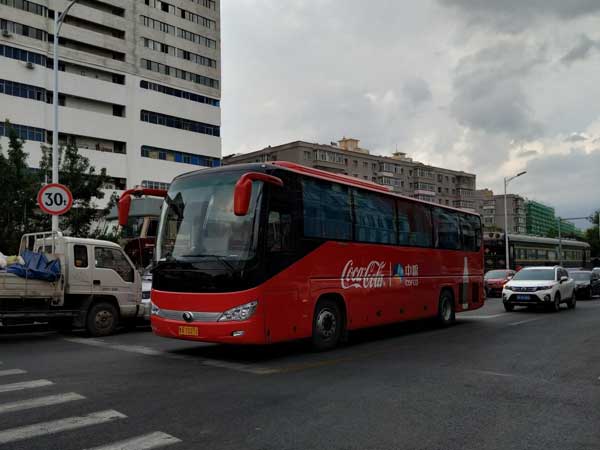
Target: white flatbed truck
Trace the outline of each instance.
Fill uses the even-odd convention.
[[[141,304],[141,278],[131,261],[120,247],[113,242],[63,236],[60,232],[29,233],[22,236],[20,252],[26,249],[45,254],[48,260],[60,259],[61,273],[57,281],[53,282],[21,277],[5,271],[0,271],[0,327],[45,322],[59,325],[64,328],[85,328],[91,336],[105,336],[113,333],[119,324],[129,321],[134,321],[143,315]]]

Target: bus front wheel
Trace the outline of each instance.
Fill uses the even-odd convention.
[[[440,295],[437,320],[441,326],[448,326],[454,323],[455,319],[454,302],[453,297],[448,290],[444,290]]]
[[[318,351],[324,351],[334,348],[340,340],[343,326],[342,321],[342,317],[339,306],[335,301],[326,299],[318,301],[313,320],[312,343],[314,348]]]

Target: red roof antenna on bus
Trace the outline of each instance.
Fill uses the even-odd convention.
[[[361,180],[347,175],[333,173],[326,171],[305,166],[291,162],[285,161],[277,161],[270,163],[274,165],[287,168],[292,170],[298,172],[317,177],[322,179],[339,182],[358,187],[364,187],[384,192],[391,192],[391,189],[373,182],[365,180]]]
[[[137,197],[148,196],[161,197],[165,198],[167,194],[167,190],[159,189],[144,188],[139,186],[125,191],[121,196],[118,202],[118,215],[119,225],[123,226],[127,225],[131,204],[131,196]]]

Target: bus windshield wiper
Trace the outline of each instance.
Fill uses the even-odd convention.
[[[198,258],[203,257],[214,258],[216,259],[229,269],[231,273],[235,272],[235,268],[234,267],[231,263],[227,261],[223,255],[207,254],[187,254],[185,255],[181,255],[181,257],[192,258]]]

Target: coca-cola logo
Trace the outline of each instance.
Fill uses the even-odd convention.
[[[344,267],[341,276],[341,285],[343,289],[358,288],[363,288],[367,289],[372,288],[380,288],[385,286],[385,274],[384,272],[387,264],[383,261],[371,261],[367,266],[355,266],[353,260],[349,260]]]

